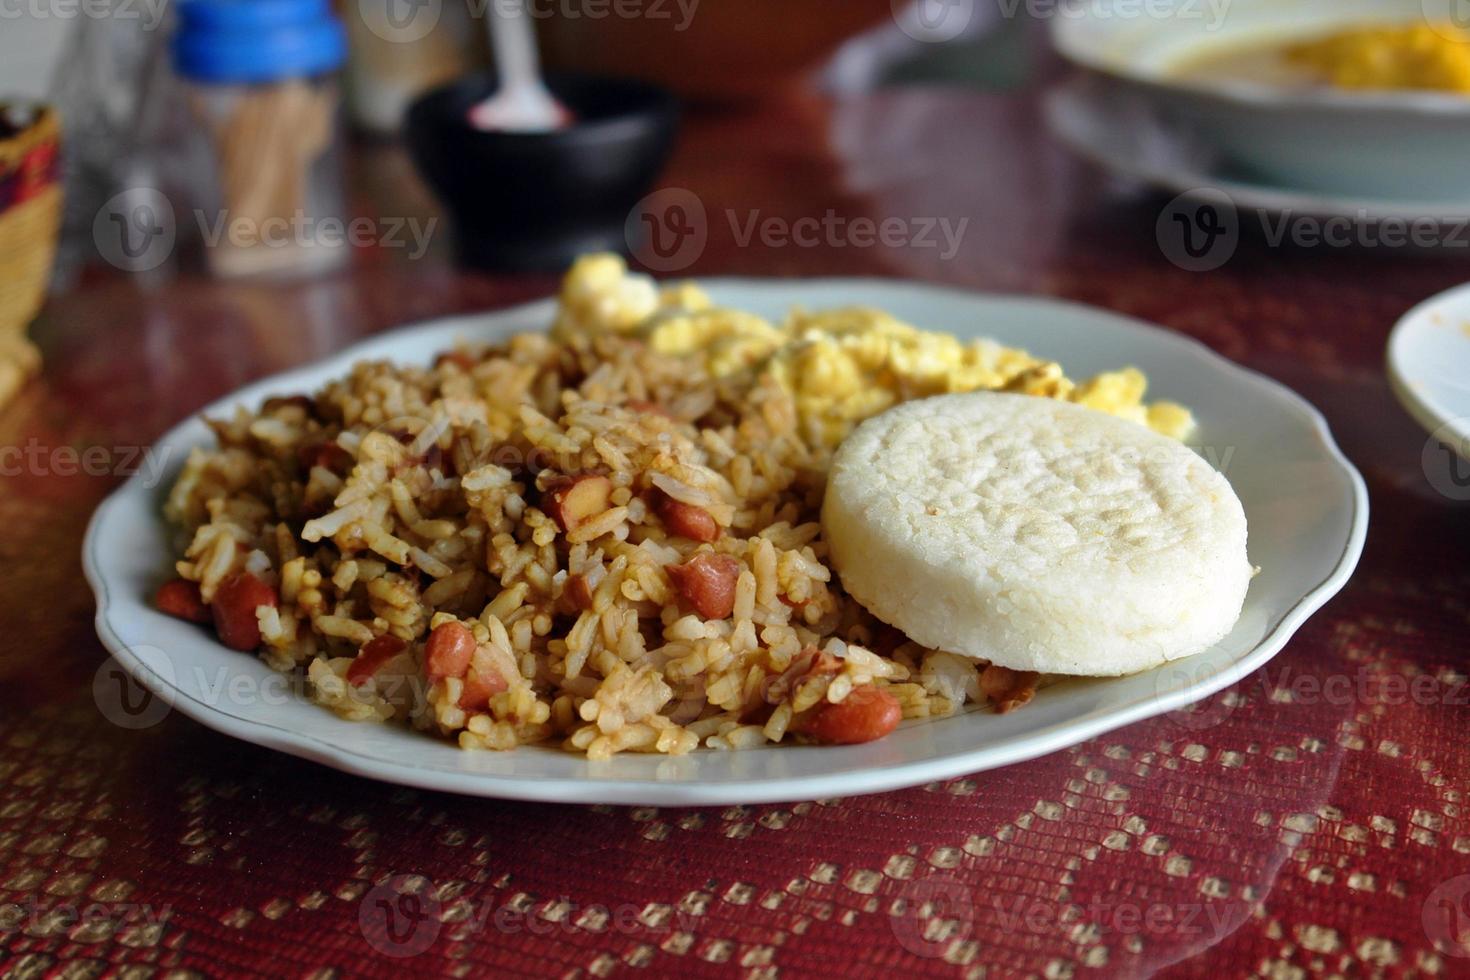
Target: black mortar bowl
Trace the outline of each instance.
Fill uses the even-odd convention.
[[[417,167],[451,215],[460,262],[470,267],[506,271],[545,271],[561,269],[580,253],[628,250],[624,227],[635,204],[647,193],[668,158],[677,128],[678,110],[674,98],[662,88],[634,80],[594,76],[550,75],[546,86],[576,117],[563,129],[541,133],[476,130],[467,122],[469,109],[497,89],[494,73],[475,73],[425,93],[407,109],[404,137]]]

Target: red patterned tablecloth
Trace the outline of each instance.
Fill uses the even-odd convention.
[[[1155,719],[1026,764],[892,794],[806,803],[698,810],[530,805],[418,792],[355,778],[225,738],[174,714],[138,731],[104,721],[91,690],[103,660],[77,558],[84,520],[125,469],[123,457],[198,406],[252,378],[339,347],[353,337],[424,316],[502,304],[547,291],[553,281],[489,279],[451,272],[441,238],[421,261],[384,247],[364,253],[349,274],[300,286],[214,285],[186,275],[162,286],[106,275],[53,302],[36,333],[48,361],[44,379],[0,417],[0,445],[36,449],[0,483],[0,972],[7,976],[287,975],[819,976],[1470,975],[1470,818],[1466,817],[1470,510],[1433,489],[1421,457],[1426,438],[1392,401],[1380,363],[1387,329],[1409,305],[1470,275],[1464,253],[1274,247],[1250,232],[1221,269],[1190,274],[1166,259],[1154,235],[1162,201],[1108,184],[1072,161],[1043,134],[1033,100],[917,90],[836,105],[800,100],[691,125],[668,179],[698,196],[709,211],[709,239],[689,273],[874,273],[1064,296],[1162,322],[1294,387],[1320,406],[1369,483],[1375,514],[1358,575],[1268,666],[1194,712]],[[823,217],[969,217],[959,249],[741,244],[729,216]],[[398,153],[375,149],[356,159],[357,206],[380,216],[430,213]],[[102,470],[65,463],[101,445]]]

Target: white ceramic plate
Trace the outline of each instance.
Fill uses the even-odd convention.
[[[1139,94],[1100,83],[1096,78],[1080,77],[1067,80],[1047,93],[1043,109],[1051,132],[1074,153],[1114,174],[1176,194],[1225,194],[1241,214],[1290,215],[1296,217],[1341,218],[1356,222],[1396,221],[1410,224],[1428,219],[1459,235],[1470,220],[1470,198],[1439,200],[1414,199],[1415,185],[1405,185],[1410,194],[1394,198],[1315,193],[1254,179],[1229,162],[1216,147],[1200,140],[1194,133],[1163,118],[1151,100]]]
[[[1198,80],[1181,73],[1178,68],[1204,52],[1306,39],[1364,23],[1403,24],[1462,23],[1461,0],[1234,0],[1166,0],[1142,5],[1133,0],[1088,0],[1051,19],[1051,35],[1056,48],[1071,61],[1117,83],[1122,90],[1145,94],[1165,116],[1270,183],[1299,188],[1304,192],[1390,199],[1413,196],[1470,201],[1470,189],[1455,166],[1470,152],[1470,97],[1434,91],[1353,91],[1324,86],[1282,85],[1264,79]]]
[[[406,785],[486,796],[584,803],[695,805],[787,801],[889,790],[1009,764],[1054,751],[1130,722],[1182,707],[1230,684],[1270,659],[1311,613],[1342,587],[1357,562],[1365,534],[1368,504],[1362,479],[1337,449],[1319,412],[1284,387],[1229,362],[1189,339],[1095,309],[1038,299],[984,296],[920,285],[870,280],[767,281],[717,280],[708,284],[715,301],[777,317],[793,304],[815,308],[864,303],[918,324],[967,337],[985,335],[1061,360],[1074,377],[1132,363],[1154,379],[1153,396],[1187,402],[1201,418],[1200,450],[1219,461],[1243,501],[1251,528],[1251,558],[1264,569],[1252,583],[1241,619],[1232,633],[1212,650],[1164,668],[1120,679],[1068,681],[1046,689],[1027,708],[1002,716],[979,710],[936,721],[908,723],[880,742],[844,747],[777,746],[729,753],[701,751],[679,758],[626,754],[600,764],[550,748],[524,747],[508,753],[468,752],[405,728],[349,723],[291,693],[259,660],[223,648],[207,631],[152,610],[149,598],[174,558],[159,510],[165,490],[135,476],[101,505],[86,536],[83,563],[98,600],[97,629],[103,641],[125,668],[177,710],[223,733],[358,774]],[[547,327],[554,311],[550,300],[510,310],[438,321],[376,337],[321,363],[254,384],[205,410],[212,415],[259,404],[267,395],[311,390],[364,357],[423,364],[460,338],[487,340]],[[177,465],[189,448],[210,442],[205,424],[194,418],[168,433],[156,447]]]
[[[1387,363],[1391,387],[1408,412],[1425,428],[1470,461],[1470,285],[1463,285],[1439,294],[1413,308],[1396,324],[1388,342]]]

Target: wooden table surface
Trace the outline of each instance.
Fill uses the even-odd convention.
[[[45,375],[0,415],[0,446],[14,446],[0,483],[0,802],[0,973],[91,977],[113,970],[337,976],[426,972],[579,975],[886,975],[897,970],[936,976],[1212,974],[1468,975],[1470,948],[1453,944],[1470,922],[1469,712],[1463,692],[1470,613],[1470,510],[1434,491],[1420,461],[1426,437],[1392,399],[1381,362],[1388,329],[1409,306],[1470,276],[1465,251],[1272,246],[1248,226],[1233,257],[1213,272],[1188,272],[1169,260],[1155,230],[1165,199],[1111,182],[1068,156],[1045,132],[1035,91],[1006,95],[914,88],[841,101],[796,94],[759,109],[692,118],[662,184],[692,192],[706,211],[707,243],[681,275],[877,275],[1062,297],[1162,323],[1292,387],[1320,407],[1370,487],[1374,515],[1365,557],[1351,585],[1294,638],[1275,663],[1307,677],[1429,674],[1435,697],[1393,704],[1361,685],[1345,700],[1295,698],[1272,673],[1236,685],[1229,721],[1203,733],[1157,718],[1029,764],[901,793],[812,804],[690,811],[507,804],[396,789],[240,744],[174,715],[148,731],[123,731],[102,719],[90,690],[103,659],[77,554],[89,513],[163,430],[246,381],[323,356],[357,338],[417,319],[502,305],[551,292],[556,278],[457,272],[443,226],[420,259],[393,248],[360,249],[343,273],[293,284],[223,283],[186,273],[162,283],[94,269],[79,288],[52,299],[33,332],[45,355]],[[447,915],[414,961],[369,929],[364,897],[386,883],[461,910],[513,910],[542,931]],[[742,239],[750,220],[824,219],[900,218],[905,228],[969,219],[956,249],[853,241],[850,224],[810,245]],[[356,149],[351,182],[354,213],[426,220],[437,213],[396,147]],[[643,917],[608,928],[577,915],[596,903]],[[658,907],[682,912],[674,927],[659,919]],[[96,906],[97,924],[66,915]]]

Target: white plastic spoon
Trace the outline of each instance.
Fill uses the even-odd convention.
[[[477,129],[528,132],[545,132],[566,126],[573,118],[572,113],[553,97],[542,82],[534,30],[524,0],[498,0],[490,5],[494,15],[489,19],[491,41],[501,86],[493,95],[472,107],[468,114],[469,123]]]

